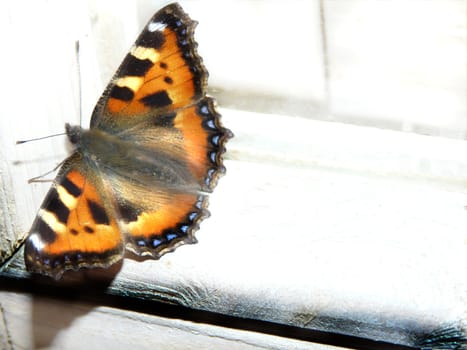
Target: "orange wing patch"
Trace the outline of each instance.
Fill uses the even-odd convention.
[[[225,173],[225,169],[222,163],[222,156],[225,151],[224,145],[233,135],[231,131],[222,127],[220,120],[220,116],[215,109],[215,101],[211,98],[205,97],[196,104],[183,110],[179,110],[174,120],[174,127],[182,132],[183,138],[183,146],[185,149],[188,166],[192,172],[202,185],[204,190],[209,191],[216,186],[219,176]]]
[[[93,185],[77,170],[71,170],[63,175],[59,175],[56,182],[47,195],[32,227],[25,248],[25,260],[29,270],[43,273],[57,278],[61,276],[64,270],[95,266],[106,267],[121,259],[123,249],[122,238],[115,219],[106,211],[104,204]]]
[[[157,258],[169,251],[173,250],[181,244],[191,244],[197,242],[193,234],[198,228],[198,223],[210,214],[205,208],[207,207],[207,198],[201,195],[187,194],[175,194],[171,197],[170,202],[164,203],[156,210],[151,211],[149,210],[141,212],[134,220],[122,225],[128,236],[127,241],[127,248],[139,255]]]
[[[185,149],[190,169],[196,177],[201,178],[203,177],[207,170],[208,164],[207,149],[208,151],[208,138],[202,124],[203,120],[197,112],[198,106],[192,106],[178,112],[174,120],[174,127],[180,130],[183,136],[183,146]]]

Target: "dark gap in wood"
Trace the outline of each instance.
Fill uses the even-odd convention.
[[[54,285],[53,279],[49,283],[37,282],[32,279],[18,279],[0,276],[0,290],[15,293],[29,293],[35,296],[47,298],[55,298],[62,301],[80,302],[116,308],[129,311],[138,312],[170,319],[177,319],[238,330],[247,331],[322,344],[359,350],[399,350],[420,349],[420,347],[414,347],[395,344],[335,333],[290,326],[259,320],[242,318],[205,311],[191,309],[186,307],[130,297],[113,295],[106,292],[108,284],[95,284],[76,287],[67,287]]]

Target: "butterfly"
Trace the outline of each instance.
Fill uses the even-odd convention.
[[[96,105],[92,115],[89,130],[66,124],[66,133],[75,150],[63,163],[37,214],[25,242],[24,257],[27,270],[59,279],[65,271],[99,267],[106,268],[123,259],[126,250],[139,256],[157,258],[183,244],[197,243],[194,234],[202,220],[208,216],[208,196],[225,170],[222,157],[226,141],[234,135],[222,125],[213,99],[205,94],[208,74],[197,51],[197,45],[193,36],[197,22],[190,19],[177,3],[162,8],[150,20],[127,55]]]

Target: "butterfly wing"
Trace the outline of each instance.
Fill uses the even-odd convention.
[[[198,229],[199,223],[210,214],[206,209],[207,205],[207,196],[199,193],[163,186],[156,186],[152,191],[148,191],[148,181],[140,181],[140,177],[129,181],[127,177],[114,174],[108,177],[115,201],[114,205],[119,221],[119,225],[124,235],[127,249],[138,255],[147,256],[158,258],[165,253],[174,250],[178,245],[196,243],[194,232]]]
[[[106,210],[108,206],[100,195],[98,189],[101,185],[97,183],[98,179],[85,170],[81,161],[81,155],[75,153],[63,165],[45,199],[37,215],[25,244],[25,249],[24,253],[26,266],[29,271],[45,274],[58,279],[65,270],[75,270],[82,267],[108,267],[122,258],[123,252],[122,236],[113,215]]]
[[[172,185],[177,182],[168,177],[166,182],[157,182],[144,176],[124,175],[125,170],[137,168],[131,160],[119,164],[124,165],[118,173],[113,169],[107,169],[107,177],[112,184],[112,197],[116,199],[116,210],[120,218],[120,225],[123,229],[128,249],[140,255],[150,255],[156,258],[181,244],[196,242],[193,234],[202,219],[208,216],[206,192],[210,192],[215,187],[218,177],[226,171],[222,163],[225,142],[232,136],[231,132],[222,126],[212,98],[204,96],[208,74],[196,50],[197,45],[193,37],[194,23],[177,3],[165,7],[153,16],[120,67],[98,103],[91,119],[91,129],[96,128],[115,135],[140,149],[146,155],[151,154],[154,159],[141,168],[149,168],[149,173],[160,173],[162,165],[151,168],[151,164],[160,163],[160,158],[174,159],[173,166],[168,162],[164,163],[178,178],[189,178],[185,187]]]
[[[197,45],[193,37],[194,29],[197,23],[191,20],[179,4],[171,4],[158,11],[150,20],[124,60],[100,99],[93,113],[91,124],[91,128],[97,127],[113,133],[117,131],[138,123],[149,115],[158,115],[163,117],[166,113],[192,104],[204,97],[208,74],[196,50]]]

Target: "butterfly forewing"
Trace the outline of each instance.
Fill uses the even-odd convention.
[[[163,116],[168,112],[187,106],[204,96],[207,77],[207,72],[196,50],[196,44],[193,37],[193,33],[196,22],[191,20],[178,4],[172,4],[162,9],[152,17],[124,60],[96,107],[92,117],[91,127],[98,127],[108,130],[109,126],[114,128],[119,125],[132,124],[148,114],[157,114]]]

